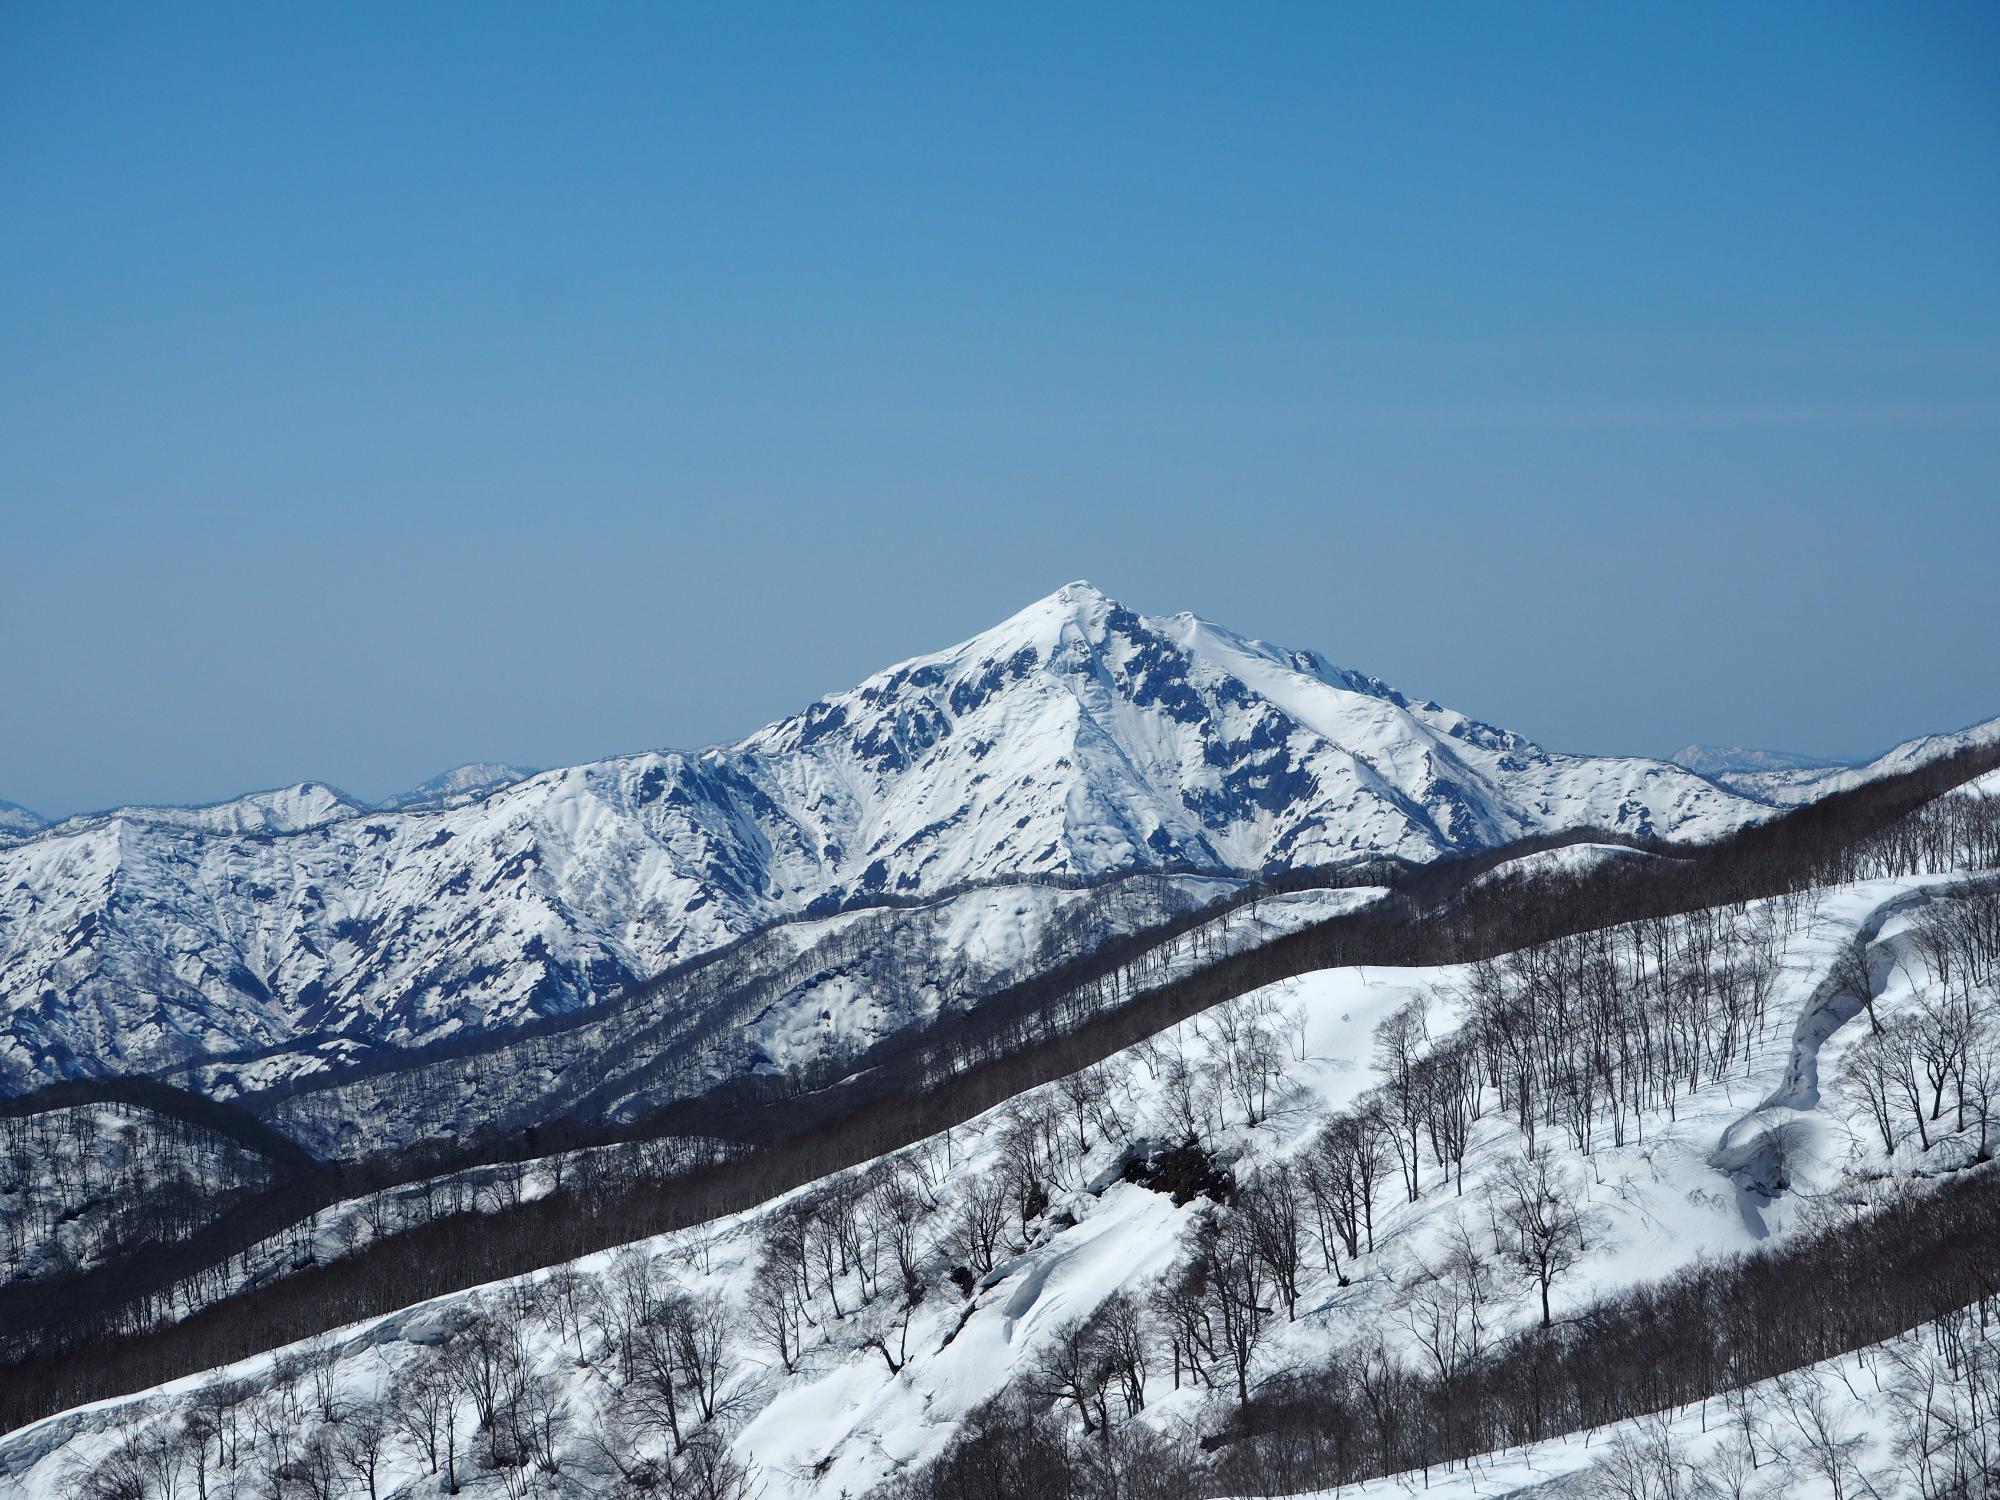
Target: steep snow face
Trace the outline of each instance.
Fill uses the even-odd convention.
[[[1179,862],[1206,868],[1287,868],[1383,854],[1422,860],[1531,833],[1586,825],[1669,838],[1722,834],[1757,815],[1756,808],[1677,767],[1657,761],[1548,755],[1528,740],[1430,703],[1414,703],[1385,684],[1186,616],[1144,619],[1084,584],[1073,584],[955,649],[906,662],[753,737],[741,746],[777,771],[773,794],[810,811],[804,823],[842,856],[857,889],[919,890],[950,880],[1024,870],[1095,874],[1140,863]]]
[[[1300,653],[1243,638],[1190,616],[1144,619],[1085,584],[1072,584],[958,647],[907,661],[728,747],[631,756],[509,780],[511,767],[448,772],[426,802],[377,811],[315,783],[202,809],[129,809],[67,821],[0,853],[0,1089],[100,1070],[164,1068],[198,1054],[265,1049],[320,1032],[403,1045],[589,1004],[667,965],[781,918],[881,896],[928,897],[965,881],[1098,877],[1139,867],[1221,872],[1310,866],[1381,854],[1422,861],[1524,835],[1586,826],[1668,838],[1713,837],[1769,812],[1767,806],[1663,761],[1552,755],[1522,738]]]

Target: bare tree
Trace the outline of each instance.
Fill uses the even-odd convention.
[[[348,1410],[333,1436],[333,1455],[340,1468],[366,1489],[368,1500],[377,1500],[379,1470],[391,1431],[390,1414],[380,1402],[362,1402]]]
[[[1425,1001],[1413,998],[1378,1024],[1374,1032],[1376,1064],[1385,1077],[1382,1093],[1392,1141],[1403,1172],[1408,1201],[1415,1202],[1420,1194],[1420,1139],[1426,1116],[1417,1065],[1428,1040]]]
[[[1248,1178],[1240,1189],[1236,1206],[1248,1245],[1272,1277],[1286,1305],[1288,1321],[1296,1320],[1300,1289],[1300,1270],[1304,1260],[1306,1231],[1301,1214],[1301,1200],[1306,1197],[1305,1188],[1289,1163],[1280,1162]]]
[[[546,1371],[524,1370],[517,1376],[510,1405],[514,1448],[541,1472],[553,1474],[560,1469],[558,1447],[570,1425],[571,1409],[562,1381]]]
[[[989,1172],[973,1178],[966,1183],[947,1237],[947,1243],[954,1257],[981,1276],[991,1273],[995,1262],[995,1249],[1004,1230],[1008,1201],[1008,1186],[1000,1174]]]
[[[793,1373],[799,1348],[798,1335],[797,1281],[791,1270],[767,1254],[760,1262],[753,1277],[748,1297],[748,1310],[756,1339],[774,1353],[787,1374]]]
[[[727,1304],[716,1294],[701,1294],[681,1301],[674,1325],[675,1354],[685,1383],[694,1398],[695,1409],[702,1425],[715,1421],[721,1405],[721,1390],[731,1370],[731,1343],[729,1332],[733,1316]]]
[[[445,1468],[448,1492],[456,1494],[455,1448],[457,1393],[441,1354],[435,1349],[426,1351],[396,1375],[387,1404],[395,1432],[407,1450],[427,1464],[433,1476]]]
[[[1497,1244],[1516,1270],[1539,1286],[1542,1328],[1551,1327],[1550,1294],[1553,1282],[1574,1268],[1586,1249],[1587,1219],[1576,1200],[1578,1190],[1546,1146],[1530,1149],[1504,1163],[1496,1176],[1491,1202]]]
[[[1105,1300],[1092,1317],[1092,1328],[1104,1367],[1119,1383],[1127,1417],[1144,1408],[1148,1340],[1144,1310],[1128,1293],[1120,1289]]]
[[[1615,1434],[1605,1454],[1595,1462],[1586,1478],[1585,1494],[1605,1500],[1690,1500],[1696,1492],[1697,1470],[1682,1453],[1665,1419],[1656,1416],[1640,1420],[1629,1430]]]
[[[1235,1375],[1239,1403],[1249,1401],[1248,1370],[1263,1339],[1270,1310],[1263,1305],[1268,1289],[1265,1260],[1258,1252],[1253,1232],[1242,1215],[1225,1213],[1218,1216],[1217,1232],[1205,1242],[1209,1300],[1219,1341]]]
[[[1405,1326],[1433,1365],[1440,1383],[1448,1388],[1484,1355],[1491,1343],[1500,1299],[1492,1261],[1479,1249],[1462,1218],[1455,1218],[1447,1230],[1443,1256],[1436,1264],[1419,1260],[1418,1271],[1404,1287],[1398,1304]]]
[[[1861,1003],[1868,1011],[1872,1032],[1879,1033],[1883,1028],[1875,1006],[1876,997],[1871,949],[1866,937],[1858,936],[1837,952],[1829,970],[1829,978],[1839,989]]]
[[[1881,1138],[1885,1155],[1893,1155],[1896,1147],[1894,1118],[1899,1076],[1904,1070],[1905,1062],[1896,1043],[1878,1030],[1860,1039],[1850,1047],[1843,1061],[1839,1081],[1843,1090],[1863,1103]]]
[[[1027,1389],[1044,1400],[1071,1402],[1077,1412],[1086,1435],[1109,1431],[1106,1392],[1108,1372],[1086,1319],[1074,1318],[1061,1323],[1042,1341],[1029,1367]]]
[[[1789,1423],[1798,1440],[1798,1456],[1807,1468],[1827,1483],[1834,1500],[1846,1500],[1847,1495],[1864,1483],[1858,1467],[1858,1458],[1866,1439],[1850,1430],[1844,1418],[1836,1411],[1818,1372],[1808,1369],[1781,1376],[1776,1384],[1776,1407]]]

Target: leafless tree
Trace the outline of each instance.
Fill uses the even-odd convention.
[[[1829,969],[1829,978],[1841,991],[1861,1003],[1869,1014],[1871,1031],[1880,1033],[1882,1025],[1876,1010],[1876,996],[1871,947],[1866,938],[1858,936],[1838,951]]]
[[[448,1492],[458,1493],[455,1464],[457,1393],[441,1352],[432,1348],[399,1371],[393,1383],[387,1405],[395,1431],[406,1449],[427,1464],[430,1473],[436,1475],[444,1467]]]
[[[1144,1407],[1149,1341],[1143,1307],[1125,1291],[1119,1290],[1106,1299],[1092,1316],[1092,1332],[1104,1367],[1119,1384],[1125,1413],[1128,1417]]]
[[[1775,1405],[1796,1438],[1795,1448],[1799,1461],[1827,1484],[1834,1500],[1842,1500],[1866,1484],[1858,1468],[1858,1457],[1865,1445],[1865,1437],[1854,1432],[1834,1406],[1818,1371],[1807,1369],[1779,1377],[1775,1387]]]
[[[947,1237],[948,1246],[956,1258],[980,1276],[991,1273],[995,1263],[995,1249],[1004,1230],[1008,1203],[1007,1183],[996,1173],[989,1172],[972,1178],[965,1185]]]
[[[1491,1259],[1480,1249],[1462,1218],[1455,1218],[1447,1230],[1443,1255],[1435,1264],[1421,1260],[1398,1300],[1403,1323],[1434,1368],[1438,1381],[1447,1389],[1486,1353],[1492,1341],[1500,1303],[1500,1290]]]
[[[1060,1324],[1041,1342],[1028,1368],[1027,1389],[1044,1400],[1069,1402],[1075,1408],[1086,1435],[1109,1431],[1106,1388],[1109,1373],[1085,1318],[1072,1318]]]
[[[1289,1163],[1281,1162],[1249,1177],[1239,1189],[1236,1209],[1248,1245],[1271,1276],[1286,1305],[1288,1322],[1296,1319],[1300,1290],[1300,1274],[1305,1254],[1306,1228],[1300,1211],[1308,1195],[1299,1175]]]
[[[752,1280],[748,1298],[748,1311],[755,1338],[775,1354],[787,1374],[793,1373],[799,1348],[798,1337],[799,1322],[797,1281],[792,1271],[767,1254],[759,1263]]]
[[[1376,1025],[1374,1036],[1376,1063],[1385,1080],[1382,1091],[1392,1141],[1403,1172],[1408,1201],[1417,1201],[1420,1191],[1420,1140],[1425,1118],[1424,1102],[1418,1075],[1418,1063],[1428,1039],[1425,1001],[1413,998]]]
[[[1575,1267],[1586,1249],[1587,1217],[1578,1202],[1578,1189],[1546,1146],[1529,1149],[1503,1163],[1495,1177],[1491,1203],[1496,1241],[1507,1260],[1539,1289],[1542,1328],[1551,1327],[1550,1296],[1552,1284]]]
[[[390,1414],[382,1404],[370,1401],[361,1403],[349,1409],[335,1431],[333,1438],[333,1455],[341,1470],[366,1489],[368,1500],[377,1500],[379,1469],[391,1432]]]

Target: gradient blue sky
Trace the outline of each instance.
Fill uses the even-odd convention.
[[[380,796],[462,759],[564,760],[732,737],[896,658],[949,643],[1079,575],[1146,611],[1188,610],[1331,657],[1569,749],[1667,752],[1692,739],[1851,753],[2000,712],[2000,6],[1801,6],[78,6],[0,7],[0,795],[55,814],[127,800],[201,800],[311,776]]]

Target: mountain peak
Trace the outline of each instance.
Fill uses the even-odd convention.
[[[380,806],[386,809],[407,809],[473,800],[536,775],[536,769],[495,762],[472,762],[453,767],[430,777],[403,792],[384,800]]]
[[[13,802],[0,800],[0,843],[23,839],[31,836],[46,826],[46,820],[31,810]]]
[[[973,639],[1013,632],[1011,627],[1032,625],[1057,626],[1071,622],[1090,627],[1123,608],[1116,601],[1086,580],[1073,580],[1030,604]]]
[[[1076,579],[1064,584],[1046,598],[1050,601],[1059,601],[1068,606],[1114,603],[1107,594],[1085,579]]]
[[[100,814],[0,850],[0,1000],[54,990],[76,998],[54,1023],[27,1007],[0,1034],[0,1083],[45,1075],[60,1057],[103,1063],[88,1028],[100,1014],[171,1014],[174,1028],[157,1036],[134,1019],[150,1060],[270,1045],[308,1028],[415,1046],[467,1024],[493,1025],[584,1005],[784,918],[835,913],[878,898],[924,899],[975,884],[1112,876],[1143,869],[1216,879],[1389,857],[1418,861],[1581,826],[1657,838],[1711,837],[1769,813],[1770,806],[1662,762],[1550,755],[1514,735],[1300,651],[1255,640],[1189,616],[1141,616],[1077,579],[966,641],[883,670],[739,741],[690,755],[645,753],[518,779],[514,766],[461,766],[375,809],[312,782],[208,808]],[[41,838],[80,841],[24,880]]]

